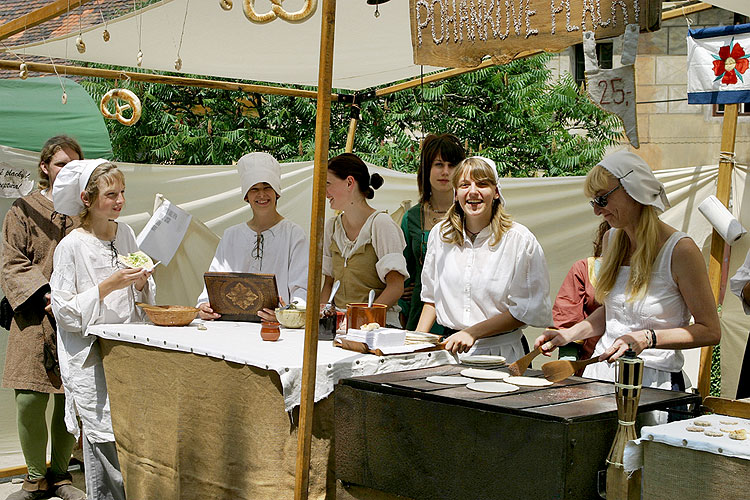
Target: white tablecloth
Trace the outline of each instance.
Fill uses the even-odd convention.
[[[728,437],[728,432],[723,432],[721,436],[709,436],[701,432],[693,432],[685,430],[689,426],[693,426],[696,420],[705,421],[712,424],[704,428],[716,431],[727,429],[735,430],[743,427],[750,436],[750,420],[716,414],[712,414],[690,419],[654,426],[646,426],[641,429],[641,438],[630,441],[626,444],[624,461],[625,471],[637,470],[643,466],[643,451],[640,445],[645,441],[658,442],[677,447],[682,447],[716,454],[750,460],[750,437],[745,440],[733,440]],[[721,422],[733,422],[733,424],[723,423]]]
[[[300,403],[304,339],[304,329],[282,329],[280,339],[274,343],[261,340],[259,323],[231,322],[227,321],[205,322],[206,330],[197,330],[198,321],[194,321],[191,325],[184,327],[162,327],[149,324],[101,324],[90,327],[88,333],[107,339],[151,346],[169,350],[183,351],[275,371],[280,375],[286,410],[290,411]],[[315,394],[316,402],[326,397],[332,392],[336,383],[343,378],[408,370],[458,362],[449,352],[442,351],[378,357],[374,355],[360,354],[334,347],[330,341],[319,341],[318,346]]]

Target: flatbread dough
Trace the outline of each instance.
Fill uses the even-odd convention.
[[[543,378],[532,377],[518,376],[512,376],[505,379],[505,382],[522,386],[535,387],[539,387],[552,385],[553,383]]]
[[[704,427],[692,426],[687,426],[686,429],[689,432],[704,432]]]
[[[703,432],[706,436],[717,437],[721,437],[724,435],[723,432],[714,430],[712,429],[707,429]]]
[[[730,431],[729,433],[729,437],[730,439],[739,440],[746,440],[747,436],[747,431],[743,428],[738,428],[738,429]]]
[[[461,363],[478,364],[503,364],[506,362],[506,358],[502,356],[496,355],[466,355],[458,357]]]
[[[737,425],[738,423],[738,421],[730,420],[720,420],[720,424],[727,425]]]
[[[694,425],[704,427],[709,427],[712,425],[711,422],[710,422],[706,420],[695,420],[693,423]]]
[[[513,392],[519,389],[519,387],[514,385],[502,382],[475,382],[465,386],[469,389],[480,392],[495,393],[506,393]]]
[[[461,376],[430,376],[425,379],[429,382],[437,384],[452,385],[463,385],[475,382],[474,378],[470,378]]]
[[[511,376],[509,373],[501,371],[472,368],[468,368],[470,369],[465,369],[460,372],[464,377],[468,377],[476,379],[493,380],[501,380],[506,379]]]

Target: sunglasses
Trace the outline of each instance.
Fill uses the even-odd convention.
[[[594,207],[598,206],[602,208],[606,207],[608,203],[608,197],[614,192],[618,189],[622,187],[620,180],[626,177],[634,171],[632,170],[627,173],[618,179],[618,185],[614,188],[606,193],[602,195],[594,197],[589,203]]]

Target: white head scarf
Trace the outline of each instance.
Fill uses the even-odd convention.
[[[74,160],[68,163],[61,169],[56,178],[52,189],[53,203],[56,212],[69,216],[78,216],[84,208],[84,206],[81,195],[86,189],[89,180],[94,170],[99,166],[109,161],[101,158],[92,160]]]
[[[618,179],[620,183],[629,196],[642,205],[650,205],[655,207],[660,213],[671,206],[668,200],[663,184],[657,180],[648,164],[639,156],[627,150],[622,150],[606,156],[598,164]]]
[[[483,161],[488,164],[491,168],[494,174],[494,181],[496,185],[497,192],[499,196],[499,199],[501,206],[505,207],[505,202],[499,182],[499,176],[496,165],[494,161],[488,158],[481,156],[473,156],[468,158],[478,159]]]
[[[242,190],[241,195],[244,200],[251,187],[259,183],[266,182],[273,188],[277,195],[281,195],[281,184],[280,180],[281,172],[280,164],[274,157],[267,153],[261,152],[252,152],[241,157],[237,164],[237,168],[240,174]]]

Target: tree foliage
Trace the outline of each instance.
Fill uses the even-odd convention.
[[[618,120],[595,106],[579,89],[569,74],[553,82],[547,64],[551,56],[544,54],[492,67],[363,102],[355,142],[355,151],[369,162],[405,171],[416,171],[420,139],[424,134],[451,132],[464,140],[468,151],[495,159],[501,175],[523,176],[538,175],[576,175],[584,173],[603,156],[605,148],[616,143],[621,129]],[[142,99],[143,117],[134,127],[126,127],[108,120],[115,158],[121,161],[171,164],[230,164],[249,151],[267,151],[282,161],[310,160],[314,153],[316,102],[310,99],[134,82],[122,82],[121,86],[132,90]],[[333,102],[330,138],[331,155],[343,152],[349,123],[350,105]],[[82,83],[96,100],[113,85],[108,80],[90,79]]]

